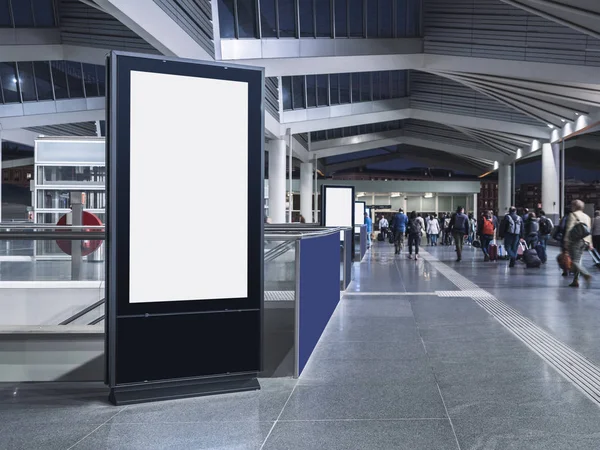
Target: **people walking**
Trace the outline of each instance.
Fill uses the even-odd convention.
[[[427,233],[430,238],[430,242],[432,246],[437,246],[438,237],[440,233],[440,225],[438,220],[434,215],[428,223]]]
[[[489,211],[482,215],[481,219],[479,224],[477,233],[480,239],[481,243],[481,248],[484,255],[484,261],[486,262],[490,261],[489,248],[494,239],[494,235],[495,229],[493,218],[491,211]]]
[[[539,242],[546,250],[548,241],[551,235],[554,228],[554,224],[550,218],[546,217],[546,214],[544,210],[540,210],[539,215],[540,213],[539,222]]]
[[[382,215],[380,220],[379,223],[379,228],[384,240],[385,240],[388,231],[389,225],[389,224],[386,218]]]
[[[365,211],[364,216],[364,222],[366,226],[367,238],[367,248],[370,248],[372,243],[371,241],[371,237],[373,230],[372,220],[369,216]]]
[[[420,241],[422,236],[423,224],[422,218],[418,217],[416,212],[414,210],[410,215],[407,231],[408,237],[408,243],[409,253],[408,258],[412,260],[413,246],[415,251],[415,259],[418,259],[419,251],[419,247]]]
[[[521,217],[517,215],[517,209],[512,205],[508,212],[505,216],[499,228],[500,237],[504,239],[504,243],[506,251],[510,258],[509,267],[514,267],[515,265],[518,253],[518,247],[523,234],[523,222]]]
[[[452,216],[449,227],[453,238],[454,238],[457,256],[457,262],[460,262],[462,259],[462,253],[463,249],[464,237],[468,235],[469,231],[469,220],[468,216],[464,213],[464,209],[460,206],[456,209],[456,213]]]
[[[395,254],[398,255],[402,251],[404,240],[404,236],[406,232],[406,228],[408,224],[408,218],[404,212],[402,208],[400,208],[398,213],[394,217],[392,220],[391,227],[394,236]]]
[[[528,249],[534,249],[538,245],[539,239],[539,222],[534,212],[528,213],[528,220],[524,221],[525,231],[525,238],[526,244]]]
[[[589,287],[592,278],[582,262],[584,250],[593,248],[592,233],[591,235],[592,225],[591,218],[583,212],[585,204],[580,200],[576,200],[572,202],[571,208],[572,212],[568,217],[565,229],[563,250],[567,251],[571,259],[574,272],[574,277],[570,287],[579,287],[579,276],[583,276]]]
[[[433,218],[432,219],[432,215],[427,215],[425,218],[425,227],[424,229],[426,234],[427,244],[428,246],[431,245],[431,236],[428,230],[429,230],[430,226],[430,223]]]
[[[475,239],[477,232],[477,222],[472,212],[468,214],[469,222],[469,226],[468,241],[469,245],[472,245]]]
[[[592,226],[592,239],[593,245],[595,249],[600,249],[600,210],[596,210]]]

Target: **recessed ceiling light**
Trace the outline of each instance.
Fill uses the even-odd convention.
[[[561,120],[563,123],[566,122],[566,119],[562,118],[561,119]]]
[[[547,124],[548,127],[552,129],[554,128],[554,125],[552,124]]]
[[[575,115],[578,116],[581,114],[577,112],[576,111]]]

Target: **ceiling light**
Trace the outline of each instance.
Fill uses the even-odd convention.
[[[547,124],[548,127],[552,129],[554,128],[554,125],[552,124]]]
[[[575,115],[578,116],[581,114],[577,112],[576,113],[575,111]]]
[[[520,148],[518,148],[516,154],[516,159],[520,159],[522,156],[522,149]]]
[[[364,197],[366,194],[363,192],[361,192],[357,194],[357,197]]]
[[[393,198],[400,197],[401,194],[399,193],[391,193],[391,197]]]
[[[562,118],[561,119],[561,120],[564,124],[566,121],[566,119]]]
[[[424,196],[424,198],[430,199],[428,198],[433,198],[433,193],[425,193]]]

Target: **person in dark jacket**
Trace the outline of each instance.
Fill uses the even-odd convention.
[[[469,220],[468,216],[464,212],[464,207],[458,206],[456,213],[452,217],[450,223],[450,229],[455,242],[457,257],[457,262],[460,262],[462,259],[462,253],[463,247],[464,237],[468,235],[469,231]]]
[[[403,247],[404,240],[404,236],[406,232],[406,228],[408,224],[408,217],[404,213],[402,208],[400,208],[398,213],[394,217],[390,226],[391,229],[394,234],[395,254],[399,255]]]
[[[537,218],[535,213],[532,212],[528,214],[528,219],[524,222],[525,232],[525,238],[527,247],[531,249],[536,247],[539,242],[539,222]]]
[[[500,237],[504,239],[505,248],[510,258],[509,267],[514,267],[515,265],[518,253],[518,247],[524,232],[523,222],[521,217],[517,215],[517,209],[513,206],[509,209],[509,213],[504,218],[500,227]]]
[[[408,258],[412,260],[413,245],[415,250],[415,259],[418,259],[419,255],[419,245],[421,238],[423,229],[422,222],[414,210],[410,215],[409,222],[407,230],[408,238],[409,253]]]

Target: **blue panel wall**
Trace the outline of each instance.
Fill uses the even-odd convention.
[[[298,326],[299,338],[298,346],[299,358],[299,374],[301,374],[321,335],[340,300],[340,259],[340,246],[339,233],[317,238],[300,240],[300,261],[299,292],[299,322]]]
[[[350,243],[349,248],[345,255],[344,268],[346,277],[345,279],[345,283],[343,286],[343,291],[347,288],[351,281],[352,275],[352,266],[354,258],[354,253],[355,249],[354,248],[353,231],[349,230],[345,232],[345,236],[346,242]]]
[[[366,225],[362,225],[360,228],[360,257],[361,261],[362,259],[365,255],[367,250],[367,229]]]

